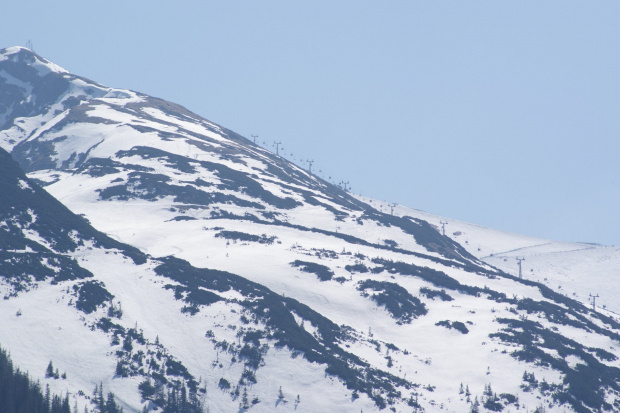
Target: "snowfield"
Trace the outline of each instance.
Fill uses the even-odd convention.
[[[446,235],[458,242],[473,255],[495,267],[515,276],[519,276],[518,258],[522,258],[522,274],[523,278],[541,283],[558,292],[571,297],[588,305],[592,305],[591,295],[598,295],[597,308],[615,317],[620,315],[620,247],[594,244],[559,242],[496,230],[444,217],[437,216],[426,212],[397,205],[394,209],[395,214],[423,219],[441,229],[441,222],[449,222],[446,226]],[[371,202],[376,208],[389,209],[385,202],[359,197],[363,202]]]

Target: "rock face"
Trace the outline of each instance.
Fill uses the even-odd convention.
[[[0,50],[0,146],[11,153],[0,150],[0,288],[5,298],[0,304],[0,344],[9,350],[15,363],[59,393],[68,391],[80,409],[97,409],[91,388],[101,384],[128,411],[276,411],[454,411],[483,410],[612,411],[618,409],[620,325],[606,312],[596,312],[542,284],[512,276],[476,257],[475,251],[438,232],[421,213],[384,214],[372,206],[378,204],[357,198],[248,140],[173,103],[130,91],[109,88],[69,73],[25,48]],[[67,375],[65,380],[44,375],[49,362]]]

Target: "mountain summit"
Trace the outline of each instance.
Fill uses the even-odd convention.
[[[79,409],[102,410],[91,395],[95,385],[111,391],[126,411],[192,412],[209,411],[425,411],[611,411],[620,409],[619,325],[608,312],[596,311],[535,281],[517,278],[485,262],[417,214],[383,214],[376,202],[360,199],[237,134],[172,103],[132,91],[109,88],[70,73],[24,48],[0,50],[0,144],[21,167],[1,152],[3,183],[0,275],[2,292],[0,344],[9,349],[16,364],[58,392],[69,392]],[[66,380],[44,375],[49,361],[66,374]]]

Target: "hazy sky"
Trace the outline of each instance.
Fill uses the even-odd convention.
[[[558,240],[620,244],[620,1],[357,1],[124,1],[28,0],[1,5],[0,48],[32,42],[36,52],[70,71],[109,86],[132,89],[179,103],[208,119],[246,136],[258,133],[260,142],[281,141],[285,156],[306,167],[300,160],[314,159],[313,170],[336,181],[349,181],[353,192],[500,229]]]

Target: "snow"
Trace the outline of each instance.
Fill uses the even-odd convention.
[[[224,140],[222,136],[213,132],[204,126],[197,122],[191,122],[185,121],[173,116],[168,115],[159,109],[151,108],[146,108],[141,111],[163,122],[178,125],[177,132],[182,132],[182,130],[186,130],[192,132],[220,141]]]
[[[57,65],[33,54],[35,61],[32,65],[38,72],[40,76],[44,76],[49,73],[52,72],[61,74],[70,72]],[[12,56],[21,52],[24,52],[29,54],[34,52],[24,47],[17,46],[14,46],[3,49],[3,53],[0,53],[0,62],[8,59]]]
[[[23,190],[26,190],[33,191],[33,190],[30,186],[26,181],[20,179],[18,182],[18,186]]]
[[[104,96],[99,98],[107,103],[117,105],[123,106],[132,103],[139,103],[144,102],[144,98],[141,97],[136,93],[132,91],[120,89],[110,89]]]
[[[510,274],[518,276],[518,262],[515,258],[524,258],[522,265],[523,278],[542,283],[556,291],[590,305],[589,295],[600,294],[596,304],[620,315],[620,284],[617,271],[620,267],[620,247],[606,246],[591,244],[559,242],[506,232],[435,215],[422,211],[398,205],[394,209],[394,214],[423,219],[440,228],[440,222],[449,222],[446,226],[446,235],[458,242],[472,254],[485,262]],[[372,206],[387,209],[388,204],[373,199]],[[369,198],[359,197],[362,201],[369,202]]]
[[[393,214],[424,220],[441,230],[441,222],[448,222],[446,234],[489,267],[486,275],[470,272],[436,252],[430,252],[402,229],[366,219],[360,224],[362,212],[348,209],[327,194],[312,175],[261,148],[229,140],[218,126],[198,118],[174,116],[150,105],[149,98],[128,90],[110,89],[72,77],[70,89],[47,112],[28,118],[17,118],[12,127],[0,132],[0,146],[11,149],[26,138],[33,144],[44,142],[53,145],[51,157],[59,170],[34,171],[28,176],[47,182],[46,190],[77,214],[83,214],[97,229],[154,257],[139,266],[116,250],[105,250],[89,244],[70,254],[114,295],[114,302],[122,304],[123,316],[113,322],[143,331],[147,343],[140,349],[154,348],[156,340],[207,387],[206,403],[212,411],[237,411],[239,400],[217,387],[220,377],[237,384],[245,366],[215,346],[207,331],[213,332],[215,341],[239,342],[238,332],[244,327],[241,292],[214,292],[227,300],[203,306],[195,316],[180,312],[187,303],[174,299],[174,292],[164,287],[176,283],[155,273],[156,258],[171,255],[188,261],[192,266],[228,271],[269,288],[276,293],[299,301],[338,325],[348,327],[351,336],[336,344],[375,368],[420,385],[412,390],[401,389],[404,400],[416,391],[426,411],[468,411],[470,406],[459,393],[461,382],[479,397],[490,382],[495,392],[517,394],[523,407],[531,410],[542,401],[520,389],[523,370],[535,372],[537,379],[559,384],[563,378],[557,371],[517,360],[509,354],[521,347],[488,337],[506,327],[498,319],[528,317],[578,343],[620,354],[617,344],[610,337],[573,326],[558,326],[537,313],[530,314],[513,304],[453,290],[446,291],[454,300],[427,299],[420,291],[422,287],[441,289],[422,278],[380,270],[363,273],[350,273],[345,266],[360,263],[372,269],[378,266],[373,258],[406,263],[441,272],[467,286],[491,290],[512,297],[550,302],[538,288],[498,274],[493,267],[518,276],[517,258],[523,258],[523,277],[588,303],[588,294],[599,293],[598,306],[606,305],[605,314],[620,312],[620,283],[616,282],[620,260],[620,248],[550,241],[491,229],[396,205]],[[92,325],[107,312],[103,308],[88,316],[76,310],[71,292],[76,280],[56,284],[40,283],[32,290],[0,302],[0,343],[10,350],[15,363],[58,392],[90,393],[96,383],[102,382],[106,391],[113,391],[127,411],[139,411],[142,404],[136,387],[143,378],[115,378],[116,355],[109,336]],[[248,387],[249,396],[261,398],[252,412],[291,411],[378,411],[373,402],[363,393],[355,402],[343,383],[325,373],[324,364],[312,363],[287,349],[275,347],[273,341],[261,338],[261,343],[270,346],[256,375],[258,382]],[[260,204],[263,208],[246,208],[231,204],[190,205],[177,202],[172,195],[153,200],[101,200],[99,191],[126,179],[137,165],[168,176],[171,185],[192,185],[199,178],[211,184],[205,191],[216,191]],[[363,279],[394,283],[422,301],[429,313],[399,325],[388,311],[356,289]],[[227,178],[193,161],[210,161],[252,177],[265,190],[279,197],[292,197],[303,205],[283,211],[245,192],[218,188]],[[185,172],[166,159],[119,156],[119,152],[141,146],[155,148],[186,158],[194,170]],[[78,160],[108,158],[122,165],[118,172],[94,177],[76,170]],[[290,226],[212,217],[212,211],[227,211],[238,215],[274,212]],[[277,238],[273,244],[237,241],[215,236],[221,229]],[[316,275],[291,266],[296,259],[328,266],[336,279],[321,282]],[[62,122],[73,109],[55,113],[70,96],[78,97],[87,116],[69,124]],[[43,377],[49,360],[69,377],[66,381]],[[295,322],[317,337],[320,329],[295,312]],[[466,334],[436,324],[443,321],[462,322],[470,332]],[[53,249],[35,230],[24,228],[25,237]],[[290,183],[279,179],[269,168],[303,177]],[[389,211],[388,203],[358,197],[378,210]],[[339,237],[340,233],[366,241],[369,245],[353,244]],[[381,248],[386,240],[393,240],[406,252]],[[311,194],[321,204],[309,205],[297,189]],[[22,49],[9,47],[0,57],[0,62]],[[57,70],[53,64],[37,61],[42,70]],[[584,361],[573,355],[566,359],[572,367]],[[395,405],[396,411],[410,411],[402,400]],[[603,327],[602,321],[585,314],[592,323]],[[18,184],[22,190],[32,189],[23,179]],[[620,367],[620,361],[606,361],[606,365]],[[30,209],[31,223],[40,218]],[[331,251],[330,256],[317,256],[318,251]],[[0,290],[6,294],[11,285],[2,284]],[[286,399],[277,398],[280,385]],[[344,215],[337,220],[330,208]],[[563,407],[553,406],[548,411],[562,411]],[[181,215],[195,220],[174,220]],[[560,357],[556,350],[547,351],[554,357]],[[88,402],[78,397],[80,408]],[[265,329],[261,323],[249,327]]]
[[[3,48],[3,53],[0,53],[0,55],[2,58],[2,60],[6,60],[10,56],[18,53],[23,50],[24,51],[30,52],[30,50],[24,47],[18,46],[11,46],[4,49]]]
[[[89,394],[97,381],[103,379],[108,371],[107,382],[111,380],[115,365],[114,357],[103,357],[109,347],[109,341],[101,335],[84,328],[84,320],[73,308],[66,305],[65,285],[44,284],[38,284],[38,288],[15,298],[0,301],[0,319],[3,327],[0,331],[0,342],[4,348],[10,349],[10,356],[17,366],[26,371],[35,379],[40,380],[43,386],[49,384],[52,391],[58,394],[69,392],[75,397],[78,391],[82,390]],[[56,380],[44,377],[44,373],[50,360],[60,373],[67,372],[68,380]],[[84,398],[79,404],[84,405]],[[15,316],[19,310],[21,315]]]
[[[65,118],[69,114],[69,110],[65,110],[38,128],[27,140],[32,141],[37,139],[40,135],[50,131],[50,130]]]

